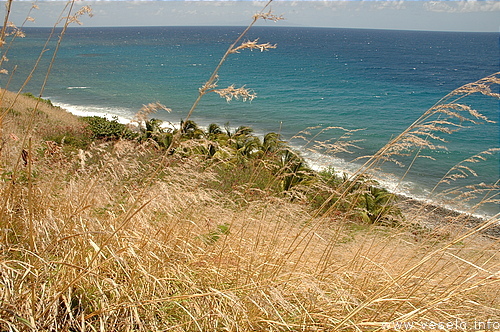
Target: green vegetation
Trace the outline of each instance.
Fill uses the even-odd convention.
[[[83,117],[82,120],[88,124],[88,128],[91,132],[93,138],[100,139],[114,139],[132,137],[137,136],[129,130],[125,124],[119,123],[117,117],[114,117],[111,121],[103,117],[95,116],[90,116],[88,117]]]
[[[207,234],[205,234],[200,237],[203,242],[208,245],[214,244],[214,243],[220,239],[221,235],[225,235],[229,234],[230,225],[226,223],[219,225],[216,226],[215,230],[212,231]]]
[[[54,106],[51,101],[50,99],[45,99],[40,97],[36,97],[36,96],[29,92],[25,92],[27,93],[23,93],[22,95],[33,99],[46,104],[50,106]]]
[[[368,181],[362,180],[350,181],[345,177],[341,178],[331,170],[318,173],[309,168],[302,157],[280,138],[279,134],[272,132],[266,134],[262,139],[254,134],[252,128],[245,126],[240,127],[231,132],[227,123],[223,131],[219,125],[212,123],[204,130],[193,121],[181,121],[178,129],[163,128],[161,119],[146,120],[135,132],[129,126],[119,123],[116,118],[109,120],[102,117],[95,116],[83,118],[95,139],[106,140],[128,139],[139,142],[154,142],[156,147],[170,154],[178,154],[184,157],[202,158],[204,167],[217,170],[220,183],[219,189],[229,192],[237,188],[245,187],[246,193],[254,193],[257,189],[270,193],[286,195],[292,198],[304,197],[309,205],[314,209],[322,206],[322,214],[334,207],[341,211],[356,211],[351,217],[370,223],[394,224],[403,216],[397,206],[396,196]],[[342,188],[348,186],[351,194],[345,197],[341,205],[336,206]],[[170,146],[175,135],[180,136],[180,145],[172,150]],[[72,144],[73,140],[69,140],[67,144]],[[313,191],[315,195],[307,195]],[[55,142],[61,143],[61,139]]]

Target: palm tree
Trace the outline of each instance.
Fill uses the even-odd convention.
[[[223,134],[223,132],[219,125],[213,123],[209,125],[207,129],[207,134],[210,136],[208,137],[216,136],[222,134]]]
[[[362,193],[359,199],[359,214],[363,220],[370,223],[381,222],[385,222],[394,223],[396,217],[401,215],[401,212],[395,205],[396,196],[384,189],[373,186],[370,186],[367,190]]]
[[[279,164],[280,168],[278,174],[281,178],[281,189],[284,191],[289,191],[293,187],[306,179],[309,172],[302,158],[296,153],[289,149],[283,149],[281,155],[279,159]]]
[[[200,138],[203,134],[203,132],[193,120],[189,120],[185,121],[181,120],[180,126],[180,130],[183,138],[192,139]]]
[[[281,149],[284,147],[284,142],[280,140],[280,135],[274,132],[268,132],[264,137],[262,147],[263,152],[266,154],[270,153],[271,154],[276,153]]]
[[[164,130],[161,126],[163,122],[164,121],[157,119],[153,118],[145,122],[146,138],[149,138],[156,135],[156,134],[160,134],[164,132]]]
[[[260,139],[252,134],[253,133],[253,129],[247,126],[241,126],[236,129],[234,133],[230,133],[230,132],[226,126],[226,130],[229,134],[228,144],[235,150],[238,157],[248,158],[253,157],[254,153],[260,150],[261,146]]]
[[[233,135],[234,136],[250,136],[253,132],[254,131],[251,127],[245,126],[241,126],[237,128]]]

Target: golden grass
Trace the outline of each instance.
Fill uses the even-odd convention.
[[[170,164],[157,179],[145,181],[145,174],[157,174],[156,168],[163,160],[149,149],[133,142],[118,141],[94,145],[90,150],[54,167],[54,160],[44,156],[32,161],[31,166],[36,177],[14,183],[10,198],[5,201],[2,223],[0,322],[3,329],[69,330],[259,330],[370,329],[385,328],[396,322],[451,322],[456,320],[470,324],[500,317],[500,306],[498,290],[500,258],[498,254],[499,242],[451,225],[441,229],[426,230],[403,224],[392,228],[348,222],[342,215],[321,218],[312,216],[307,206],[263,193],[244,204],[234,203],[234,193],[225,194],[217,190],[215,173],[201,167],[199,161],[185,157]],[[60,119],[68,117],[62,110],[51,109]],[[2,193],[11,184],[4,180],[1,184]],[[28,189],[34,193],[28,206]],[[34,224],[29,230],[26,223],[30,218]]]

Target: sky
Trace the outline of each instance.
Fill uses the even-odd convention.
[[[283,0],[275,0],[271,5],[272,12],[277,15],[282,15],[285,20],[277,22],[259,22],[260,25],[349,28],[415,30],[489,32],[500,32],[500,0],[448,0],[440,1],[390,0],[385,1],[361,0],[327,1]],[[152,0],[135,1],[109,0],[107,1],[76,1],[78,7],[89,5],[92,9],[93,17],[81,17],[81,24],[86,27],[107,26],[208,26],[245,26],[250,22],[252,15],[259,11],[267,1],[194,1]],[[27,27],[53,26],[66,2],[42,0],[37,2],[37,8],[28,15],[35,20],[26,22]],[[22,1],[14,0],[10,20],[19,26],[26,18],[33,2],[28,0]],[[4,16],[6,7],[2,5],[0,15]]]

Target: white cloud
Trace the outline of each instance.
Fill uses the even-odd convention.
[[[463,1],[430,1],[425,3],[424,6],[428,11],[435,12],[458,13],[488,12],[500,11],[500,1],[486,1],[466,0]]]
[[[453,8],[446,3],[441,1],[430,1],[425,3],[424,4],[424,8],[429,11],[434,12],[452,12]]]
[[[500,11],[500,2],[498,1],[461,1],[461,12],[483,12]]]
[[[405,9],[405,5],[406,1],[404,0],[401,0],[397,1],[370,1],[366,2],[371,4],[371,9],[380,10],[390,9],[394,10],[398,10]]]

